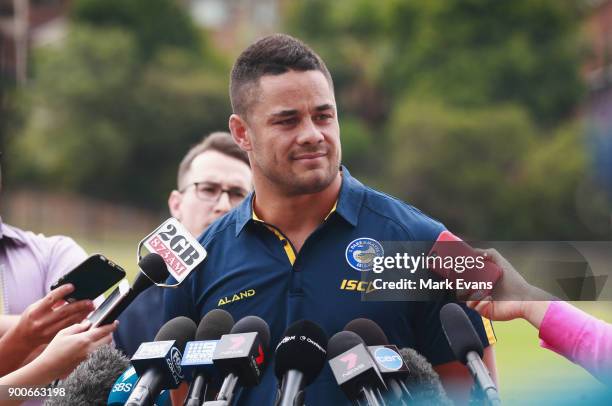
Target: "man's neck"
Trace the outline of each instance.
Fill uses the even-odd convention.
[[[273,225],[278,228],[291,239],[294,245],[302,245],[292,239],[293,236],[309,235],[317,226],[323,222],[336,203],[339,195],[342,179],[340,171],[336,178],[323,190],[317,193],[293,196],[286,196],[267,188],[256,188],[256,197],[253,204],[256,215],[265,222]]]

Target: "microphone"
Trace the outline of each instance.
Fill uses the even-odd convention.
[[[115,380],[129,365],[129,360],[119,351],[108,345],[104,345],[92,353],[85,361],[78,365],[72,373],[65,379],[59,382],[57,387],[65,389],[65,396],[57,397],[50,397],[45,401],[45,405],[52,406],[79,405],[106,404],[107,397]]]
[[[234,325],[234,319],[227,311],[220,309],[213,309],[203,317],[198,326],[195,336],[196,341],[188,342],[181,363],[185,375],[193,377],[184,406],[200,406],[206,399],[208,386],[211,380],[213,372],[213,354],[220,337],[229,333]]]
[[[204,402],[204,406],[230,406],[237,384],[247,387],[259,384],[262,375],[265,362],[265,354],[268,349],[270,338],[270,332],[268,324],[262,319],[256,316],[247,316],[238,321],[233,327],[230,333],[221,337],[214,351],[213,362],[215,366],[225,377],[215,401]]]
[[[497,405],[501,404],[497,388],[487,368],[482,361],[483,351],[483,345],[467,315],[461,307],[455,303],[447,303],[442,308],[440,312],[440,318],[443,330],[451,348],[456,358],[468,367],[479,390],[479,395],[483,395],[489,404],[493,405]]]
[[[411,404],[424,405],[435,404],[439,406],[453,406],[454,404],[448,397],[441,383],[438,375],[435,371],[430,363],[421,355],[413,349],[409,348],[401,348],[399,352],[410,371],[408,378],[404,381],[412,398]]]
[[[138,266],[144,272],[139,272],[132,285],[126,295],[122,296],[111,294],[88,318],[92,323],[93,326],[97,326],[112,323],[136,298],[141,293],[150,287],[155,283],[162,283],[168,278],[169,272],[165,262],[159,254],[154,253],[150,253],[139,261]]]
[[[375,363],[372,359],[360,336],[351,331],[341,331],[332,336],[328,343],[328,360],[333,374],[338,384],[347,397],[359,404],[363,401],[366,405],[377,406],[384,405],[380,391],[386,389],[384,381]]]
[[[123,406],[127,401],[134,388],[138,378],[136,371],[132,365],[126,371],[117,378],[108,396],[107,402],[107,406]],[[165,406],[169,400],[169,390],[163,390],[155,401],[154,406]]]
[[[275,374],[280,384],[275,406],[299,406],[304,404],[304,387],[310,384],[318,375],[324,366],[326,358],[327,337],[321,327],[309,320],[302,320],[294,323],[287,328],[283,338],[276,347],[275,356]]]
[[[139,376],[138,382],[125,405],[132,406],[151,406],[155,398],[164,389],[176,389],[183,378],[180,362],[187,341],[193,340],[196,330],[196,326],[192,319],[180,316],[165,323],[160,329],[155,337],[155,341],[142,343],[132,358],[131,362]]]
[[[387,337],[379,325],[370,319],[360,318],[353,320],[346,325],[344,331],[352,331],[362,338],[369,352],[378,367],[388,389],[385,398],[389,403],[407,406],[407,400],[411,399],[411,394],[403,381],[410,373],[409,369],[405,364],[396,345],[390,345]]]

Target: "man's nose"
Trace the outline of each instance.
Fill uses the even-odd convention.
[[[222,191],[216,204],[214,208],[215,212],[224,212],[222,213],[228,212],[232,208],[229,196],[229,193],[226,191]]]
[[[300,130],[300,133],[297,140],[298,144],[316,144],[321,142],[325,139],[322,133],[315,123],[313,122],[312,118],[308,119],[309,120],[304,120],[304,124]]]

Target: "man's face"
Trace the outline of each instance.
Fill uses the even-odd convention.
[[[214,221],[240,203],[240,193],[246,196],[252,189],[252,180],[250,168],[246,163],[234,158],[216,151],[206,151],[195,158],[192,163],[182,182],[182,191],[172,191],[169,200],[169,206],[172,216],[180,220],[190,233],[197,237]],[[219,189],[227,190],[227,193],[221,193],[217,200],[211,198]]]
[[[247,132],[251,145],[249,153],[255,176],[262,176],[289,196],[320,192],[328,186],[338,175],[341,152],[338,122],[334,94],[324,74],[316,70],[302,72],[292,71],[279,75],[265,75],[260,79],[257,91],[257,99],[253,101],[248,113]]]

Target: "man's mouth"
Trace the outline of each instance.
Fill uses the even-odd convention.
[[[315,153],[305,153],[299,154],[293,157],[294,160],[313,160],[319,158],[325,157],[327,154],[324,152],[319,152]]]

